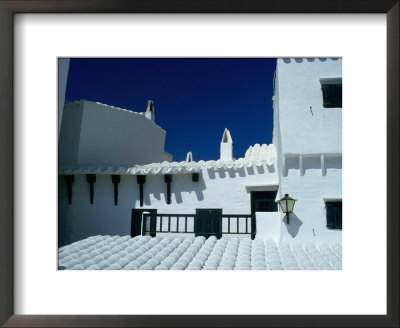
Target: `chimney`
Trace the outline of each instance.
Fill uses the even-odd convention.
[[[154,107],[154,102],[152,100],[148,100],[147,107],[145,113],[144,112],[145,117],[149,119],[154,122],[155,118]]]
[[[233,142],[229,131],[226,127],[225,129],[222,138],[220,146],[220,159],[225,160],[232,160],[233,158]]]
[[[187,154],[186,158],[186,162],[192,162],[193,160],[193,156],[191,151],[190,150]]]

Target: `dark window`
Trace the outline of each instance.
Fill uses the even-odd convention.
[[[330,229],[342,229],[342,203],[341,201],[337,201],[335,202],[326,202],[327,227]]]
[[[256,212],[277,212],[278,210],[277,204],[276,204],[275,200],[277,192],[278,191],[253,191],[255,192],[251,192],[251,213],[253,214]]]
[[[322,82],[321,86],[323,95],[323,106],[326,108],[341,108],[342,106],[342,84],[341,82],[331,83],[326,83]]]
[[[195,236],[204,236],[208,238],[213,235],[217,237],[218,239],[222,237],[222,209],[196,209],[196,212],[194,228]]]

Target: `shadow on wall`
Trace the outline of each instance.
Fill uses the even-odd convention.
[[[246,175],[246,173],[244,167],[243,167],[239,169],[238,170],[239,176],[241,177],[245,177]]]
[[[219,177],[219,178],[223,179],[227,177],[226,176],[225,170],[221,169],[219,169],[217,170]]]
[[[302,63],[305,59],[306,60],[309,62],[314,62],[316,60],[320,60],[318,61],[324,62],[328,60],[326,59],[334,60],[332,61],[336,61],[340,58],[283,58],[284,63],[291,63],[292,61],[293,60],[298,63]]]
[[[225,179],[227,176],[226,172],[227,173],[228,173],[229,178],[235,178],[236,176],[236,171],[234,170],[226,170],[222,168],[220,169],[215,170],[214,168],[209,168],[211,169],[207,169],[207,172],[210,180],[214,180],[217,176],[217,174],[220,179]],[[243,167],[240,171],[239,169],[239,176],[244,177],[246,174]]]
[[[257,168],[257,173],[260,174],[264,174],[265,172],[265,170],[263,166],[258,167],[257,165],[256,170]]]
[[[299,170],[299,162],[298,157],[287,157],[285,161],[285,165],[283,173],[284,176],[287,176],[290,170]]]
[[[192,181],[192,174],[174,175],[171,184],[171,201],[180,204],[183,202],[182,193],[195,193],[198,201],[204,200],[203,191],[207,188],[202,174],[200,173],[198,182]],[[275,171],[274,165],[266,166],[265,165],[260,167],[253,166],[247,167],[243,167],[237,170],[226,170],[221,168],[216,170],[213,168],[203,171],[203,174],[208,174],[209,180],[218,179],[226,179],[239,177],[243,177],[247,175],[265,174],[266,170],[270,173]],[[167,202],[167,185],[164,181],[162,176],[149,176],[144,186],[143,201],[145,206],[153,206],[152,200]],[[139,202],[139,198],[135,200]]]
[[[152,201],[150,196],[156,200],[161,202],[161,196],[162,194],[166,194],[166,188],[167,188],[162,176],[155,176],[150,178],[160,180],[158,181],[151,181],[148,177],[146,182],[144,185],[143,199],[144,205],[148,206],[152,205]],[[139,202],[139,194],[137,194],[137,202]]]
[[[316,156],[307,156],[307,155],[303,157],[303,166],[304,174],[307,174],[307,171],[312,170],[322,170],[322,166],[321,159],[320,155]],[[284,169],[282,173],[284,177],[288,176],[290,170],[299,171],[300,169],[299,156],[288,156],[285,161],[285,165]],[[325,156],[325,170],[336,169],[342,169],[342,156]]]
[[[296,237],[303,223],[297,216],[296,214],[292,213],[291,213],[289,217],[289,226],[286,222],[286,216],[284,216],[283,220],[287,229],[288,233],[294,238]]]
[[[190,183],[184,185],[180,184],[174,188],[173,183],[171,189],[171,194],[174,195],[177,203],[180,204],[183,202],[182,197],[182,193],[190,193],[195,192],[198,201],[200,201],[204,200],[204,197],[203,192],[206,188],[206,186],[202,175],[200,173],[199,177],[199,181],[197,182],[192,182],[190,177]]]
[[[325,165],[327,169],[342,169],[342,158],[340,157],[328,157],[328,155],[325,159]]]
[[[204,180],[200,173],[198,182],[192,182],[192,174],[186,174],[178,178],[174,176],[171,185],[171,201],[180,204],[183,202],[182,193],[195,193],[198,201],[202,201],[204,198],[203,192],[206,188]],[[149,182],[144,185],[144,191],[143,200],[145,205],[150,206],[154,205],[151,198],[158,201],[163,201],[167,204],[167,184],[164,182],[163,177],[158,177],[160,181]]]
[[[267,168],[268,173],[274,173],[275,169],[273,165],[265,165],[259,166],[251,165],[253,166],[246,167],[244,166],[235,170],[236,169],[229,169],[227,170],[222,168],[220,169],[215,170],[214,168],[207,169],[207,173],[209,177],[210,181],[211,180],[215,179],[217,176],[221,179],[225,179],[228,175],[230,177],[228,178],[233,178],[237,177],[237,175],[240,177],[244,177],[247,175],[264,174]]]

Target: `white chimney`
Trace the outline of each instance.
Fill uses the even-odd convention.
[[[229,130],[226,128],[225,128],[221,142],[220,147],[220,159],[225,160],[232,160],[233,158],[233,143]]]
[[[146,110],[144,114],[146,118],[147,118],[154,122],[155,118],[154,107],[154,102],[152,100],[148,100],[148,102]]]
[[[187,154],[186,158],[186,162],[192,162],[193,160],[193,156],[191,151],[190,150]]]

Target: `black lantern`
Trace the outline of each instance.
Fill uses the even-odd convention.
[[[297,199],[290,198],[288,194],[285,194],[285,197],[276,202],[280,205],[282,212],[286,213],[287,224],[289,224],[289,213],[292,213],[293,211],[296,200]]]

